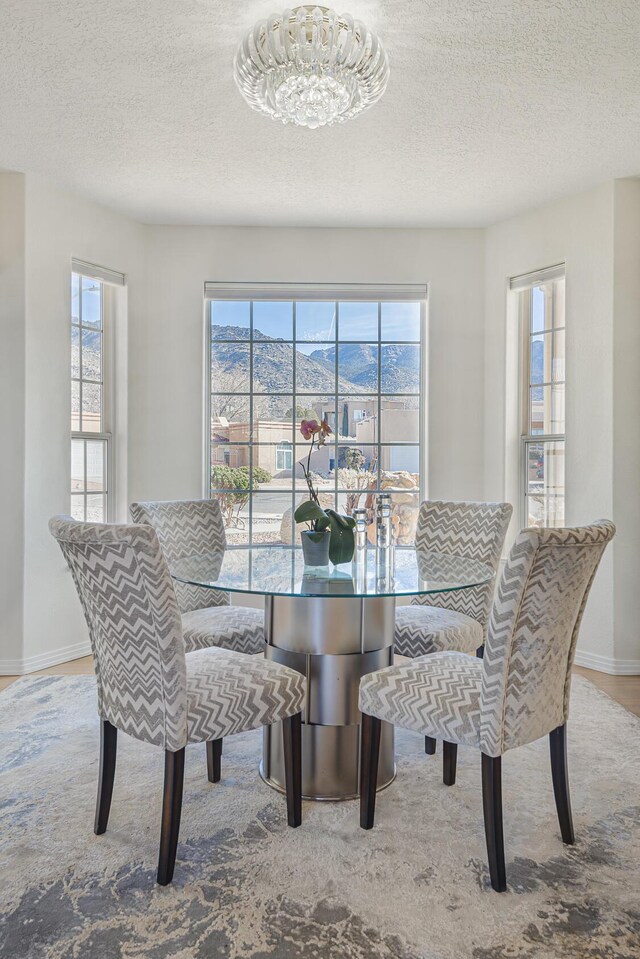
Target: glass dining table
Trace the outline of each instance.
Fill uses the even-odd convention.
[[[465,557],[398,547],[392,570],[378,570],[375,549],[369,549],[358,561],[339,567],[305,567],[300,547],[228,547],[225,551],[191,556],[176,562],[170,570],[175,581],[233,593],[259,595],[265,598],[265,657],[300,671],[308,679],[302,734],[304,799],[337,800],[356,798],[359,794],[359,681],[364,674],[392,664],[396,599],[470,589],[489,582],[495,574],[489,566]],[[284,791],[284,763],[279,725],[265,728],[260,776],[273,788]],[[395,777],[393,727],[383,722],[377,789],[385,788]]]

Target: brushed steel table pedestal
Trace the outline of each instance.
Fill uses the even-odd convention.
[[[275,595],[266,598],[266,657],[295,669],[307,677],[307,691],[302,730],[302,793],[306,800],[343,800],[357,798],[359,794],[360,714],[358,708],[359,681],[364,674],[392,664],[395,617],[395,597],[370,597],[360,598],[345,596],[297,597]],[[263,760],[260,769],[261,776],[273,788],[284,792],[284,770],[281,723],[264,728]],[[378,789],[388,786],[395,777],[393,725],[382,723]]]

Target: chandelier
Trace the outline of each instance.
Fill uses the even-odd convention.
[[[302,5],[258,22],[246,35],[237,52],[234,65],[235,81],[244,98],[252,108],[275,119],[312,129],[351,119],[374,104],[384,93],[389,77],[388,57],[379,38],[361,22],[346,14],[338,14],[325,7]]]

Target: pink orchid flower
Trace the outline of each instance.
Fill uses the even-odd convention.
[[[300,432],[305,440],[309,440],[319,432],[320,432],[321,428],[320,424],[315,420],[302,420],[300,427]]]

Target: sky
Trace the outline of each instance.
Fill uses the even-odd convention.
[[[336,311],[334,302],[301,302],[296,304],[296,339],[318,343],[334,340],[336,332]],[[346,302],[339,304],[339,340],[365,342],[378,341],[378,303]],[[420,302],[388,303],[382,303],[382,341],[418,342],[420,338]],[[288,340],[293,340],[293,302],[254,301],[254,328],[267,336]],[[216,325],[250,329],[250,303],[241,301],[213,301],[212,306],[212,322]]]

